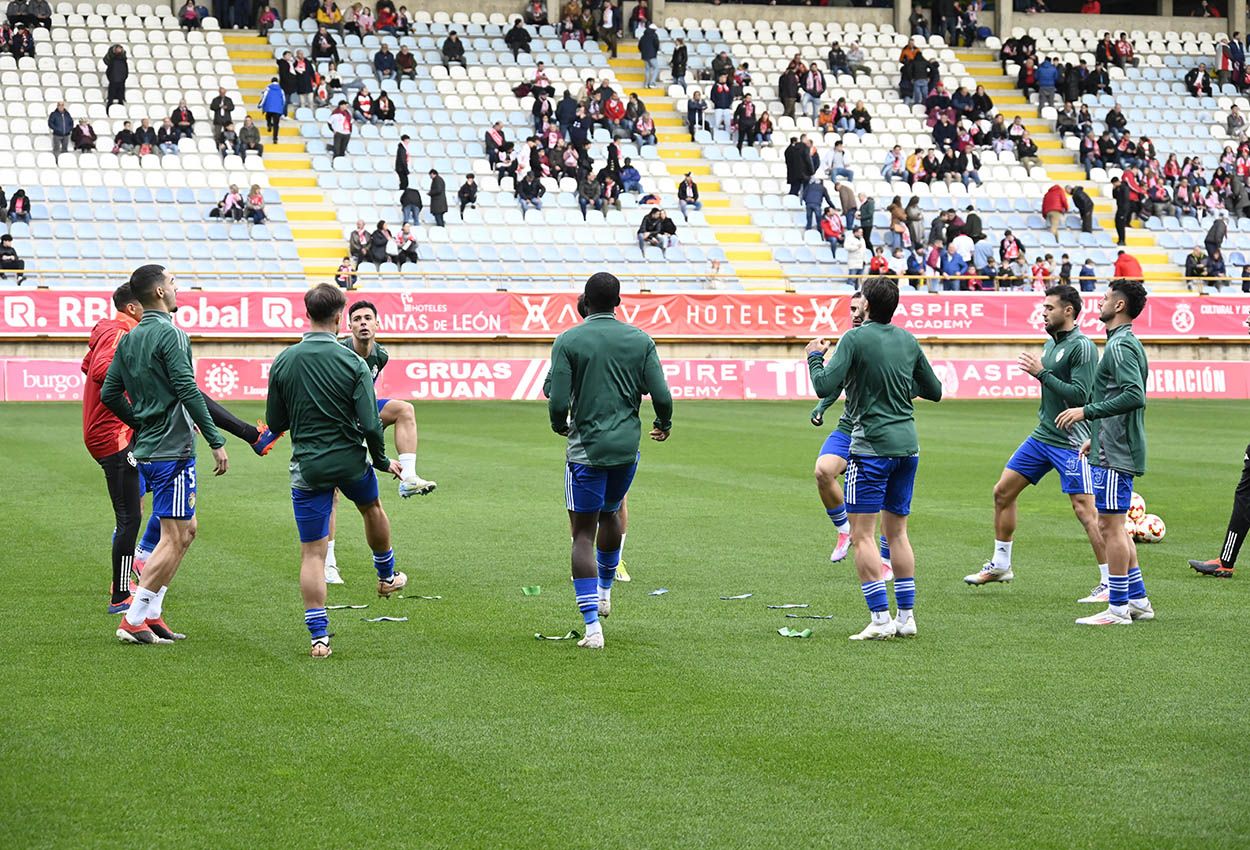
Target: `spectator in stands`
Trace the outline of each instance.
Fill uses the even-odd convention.
[[[233,122],[233,112],[235,107],[233,101],[228,95],[224,87],[219,87],[217,96],[211,100],[209,107],[213,125],[214,136],[219,139],[225,127]]]
[[[934,127],[932,133],[933,142],[937,148],[952,147],[956,145],[957,141],[957,130],[950,120],[949,115],[943,113],[937,123]]]
[[[1016,145],[1016,153],[1017,161],[1026,167],[1026,172],[1030,174],[1033,167],[1039,166],[1041,162],[1038,152],[1038,147],[1027,131],[1018,138]]]
[[[512,27],[504,36],[505,43],[512,52],[515,61],[520,52],[530,53],[532,37],[524,25],[521,18],[516,18]]]
[[[239,147],[240,143],[239,136],[232,122],[225,124],[216,140],[217,147],[223,159],[230,154],[240,155]]]
[[[380,270],[380,266],[390,260],[388,249],[392,240],[392,235],[384,220],[379,220],[374,231],[370,235],[366,246],[363,260],[372,263]]]
[[[953,245],[947,244],[942,254],[941,263],[942,285],[943,291],[959,291],[968,289],[968,281],[963,279],[969,269],[969,263],[954,249]]]
[[[157,131],[157,149],[163,155],[180,153],[178,145],[179,134],[169,117],[163,119],[162,125]]]
[[[1093,219],[1094,203],[1083,187],[1077,185],[1068,189],[1073,205],[1080,216],[1082,232],[1089,233],[1093,231]]]
[[[271,29],[278,25],[280,21],[280,17],[276,8],[271,5],[263,5],[257,18],[257,28],[259,36],[267,39]]]
[[[49,114],[48,125],[52,135],[52,149],[54,156],[58,157],[62,153],[67,152],[74,126],[73,118],[66,108],[65,103],[62,101],[57,103],[56,108]]]
[[[827,55],[827,65],[830,72],[836,76],[840,74],[849,75],[851,74],[849,63],[846,52],[842,49],[838,41],[833,41]]]
[[[431,181],[428,192],[430,211],[435,220],[436,226],[445,227],[444,217],[448,209],[445,182],[436,169],[430,169],[429,174]]]
[[[686,78],[688,66],[688,50],[682,38],[677,38],[670,59],[670,69],[674,83],[682,88],[684,94],[687,90]]]
[[[297,84],[294,70],[295,56],[289,51],[285,51],[277,61],[278,80],[285,97],[285,106],[289,106],[296,96]],[[284,108],[284,117],[286,113]]]
[[[259,184],[253,184],[245,200],[244,209],[244,214],[250,225],[258,225],[264,223],[267,219],[263,192]]]
[[[659,86],[659,60],[660,44],[658,35],[654,24],[646,23],[639,36],[638,45],[639,52],[644,64],[644,87],[649,89]]]
[[[441,46],[440,54],[445,69],[450,70],[450,63],[456,63],[467,70],[464,46],[455,30],[451,30]]]
[[[842,140],[837,140],[827,155],[826,172],[831,179],[841,178],[847,180],[854,180],[854,173],[847,164]]]
[[[225,220],[241,221],[244,215],[246,201],[236,184],[231,184],[222,199],[214,210],[218,217]]]
[[[588,208],[593,207],[597,210],[604,211],[602,196],[602,186],[599,182],[592,179],[588,173],[579,180],[578,193],[578,202],[585,221]]]
[[[8,220],[11,222],[21,222],[29,224],[31,221],[31,205],[25,189],[18,189],[14,193],[8,204],[7,210]]]
[[[726,75],[722,75],[712,88],[710,96],[713,111],[712,130],[717,131],[723,129],[727,131],[732,131],[732,118],[733,94]]]
[[[1216,216],[1206,234],[1204,241],[1204,247],[1209,255],[1214,256],[1220,252],[1227,234],[1227,222],[1225,213]]]
[[[1143,272],[1140,263],[1133,255],[1129,254],[1121,249],[1118,253],[1113,270],[1112,277],[1130,279],[1139,281],[1143,280]]]
[[[346,101],[340,101],[336,108],[329,117],[328,123],[333,135],[331,150],[332,158],[336,159],[345,155],[352,132],[352,116]]]
[[[651,19],[650,12],[646,0],[639,0],[630,14],[628,20],[629,27],[635,38],[639,37],[645,27],[649,25],[654,26],[650,23]]]
[[[1072,102],[1065,102],[1062,108],[1059,109],[1056,116],[1056,130],[1060,136],[1061,140],[1070,134],[1079,136],[1080,132],[1076,109]]]
[[[328,60],[337,64],[341,62],[335,39],[329,34],[325,26],[321,26],[313,37],[311,47],[311,56],[314,62],[322,60]]]
[[[400,80],[407,79],[415,80],[416,76],[416,58],[410,51],[407,45],[401,45],[399,52],[395,55],[394,60],[396,77]]]
[[[315,17],[319,29],[322,33],[328,28],[336,29],[340,38],[344,38],[345,28],[343,16],[339,9],[331,0],[324,0],[317,10]]]
[[[121,129],[115,134],[113,150],[113,154],[133,154],[137,153],[138,146],[136,141],[131,121],[124,121]]]
[[[1207,279],[1214,287],[1217,292],[1222,291],[1223,286],[1229,282],[1228,272],[1223,257],[1222,252],[1217,251],[1210,254],[1207,261]],[[1200,293],[1204,290],[1200,289]]]
[[[584,46],[586,38],[586,33],[581,28],[577,19],[571,15],[565,15],[561,20],[557,26],[558,31],[562,46],[566,46],[568,41],[573,38],[577,39],[579,43]]]
[[[756,144],[760,146],[771,146],[772,135],[775,129],[771,114],[767,111],[763,111],[756,126]]]
[[[795,106],[799,98],[801,87],[800,75],[793,64],[783,72],[778,81],[777,86],[778,96],[783,106],[783,116],[791,118],[795,118]]]
[[[1186,256],[1184,273],[1187,289],[1192,290],[1196,288],[1200,295],[1203,291],[1204,283],[1203,279],[1207,274],[1207,259],[1201,247],[1195,245],[1192,249],[1190,254]]]
[[[373,65],[377,82],[380,86],[383,80],[396,79],[398,72],[397,56],[391,52],[387,43],[383,42],[374,56]]]
[[[1023,246],[1019,239],[1013,235],[1012,230],[1008,229],[1005,233],[999,244],[999,259],[1001,263],[1007,264],[1023,256],[1024,252]]]
[[[1186,89],[1193,97],[1211,97],[1211,81],[1205,63],[1200,63],[1197,69],[1192,69],[1185,75],[1184,82]]]
[[[259,106],[260,110],[266,115],[266,132],[272,132],[273,143],[278,144],[279,131],[281,120],[286,110],[286,96],[277,77],[273,77],[262,94]]]
[[[1087,258],[1079,270],[1077,279],[1079,289],[1084,292],[1091,292],[1095,290],[1096,284],[1096,271],[1092,259]]]
[[[355,272],[355,265],[351,256],[346,256],[341,263],[335,275],[335,282],[342,288],[349,291],[354,289],[358,278]]]
[[[393,259],[397,266],[401,269],[405,263],[419,263],[418,244],[416,236],[412,231],[412,224],[405,222],[401,227],[401,231],[395,238],[395,246],[396,250]]]
[[[1240,141],[1244,141],[1247,135],[1246,130],[1247,123],[1238,106],[1234,103],[1226,120],[1226,130],[1229,137]]]
[[[419,224],[420,213],[423,207],[422,197],[417,187],[409,185],[402,188],[400,196],[400,204],[403,223]],[[460,215],[463,219],[463,207]]]
[[[1035,77],[1039,94],[1039,105],[1044,107],[1053,105],[1060,78],[1060,70],[1050,57],[1046,57],[1037,68]]]
[[[145,156],[154,152],[160,140],[156,136],[156,130],[150,120],[145,118],[139,122],[139,128],[135,130],[135,144],[139,146],[139,156]]]
[[[653,208],[644,216],[639,225],[636,235],[639,250],[645,254],[645,246],[650,245],[661,246],[662,238],[660,232],[660,212],[659,208]]]
[[[612,175],[601,172],[599,178],[602,185],[602,200],[606,217],[606,210],[609,206],[618,211],[622,209],[620,199],[621,191],[621,187],[618,181]]]
[[[374,123],[380,123],[386,125],[391,125],[395,123],[396,109],[395,105],[386,92],[382,92],[373,104],[371,116]]]
[[[699,131],[708,128],[704,119],[706,104],[699,90],[695,90],[687,102],[687,124],[693,142]]]
[[[363,219],[358,219],[355,228],[349,236],[348,241],[350,258],[357,267],[367,259],[372,234],[367,229]]]
[[[395,163],[395,171],[398,177],[400,190],[402,191],[408,188],[412,162],[412,157],[409,134],[403,134],[397,147]],[[488,146],[488,154],[491,158],[491,165],[494,166],[494,155]]]
[[[737,130],[737,148],[740,154],[745,141],[750,147],[754,144],[757,128],[757,117],[756,106],[753,102],[751,95],[746,94],[734,112],[733,123]]]
[[[352,103],[352,118],[359,122],[374,123],[373,110],[375,100],[366,85],[358,92]]]
[[[498,151],[494,167],[498,183],[501,187],[504,177],[510,177],[515,185],[519,165],[513,155],[514,148],[513,143],[507,142]]]
[[[180,27],[185,30],[197,29],[201,29],[201,17],[194,0],[188,0],[180,9],[177,15]]]
[[[19,256],[13,244],[13,238],[11,234],[6,233],[0,236],[0,280],[7,279],[7,271],[16,271],[16,281],[19,286],[26,281],[25,271],[25,263]]]
[[[886,153],[881,172],[882,177],[887,181],[908,179],[908,175],[905,165],[905,159],[900,145],[896,145]]]
[[[1112,95],[1112,88],[1110,82],[1110,78],[1105,66],[1101,63],[1096,63],[1094,68],[1088,75],[1085,80],[1085,93],[1097,95],[1103,94]]]
[[[579,17],[574,13],[574,17],[578,17],[578,28],[587,35],[594,36],[603,41],[605,48],[609,51],[612,58],[616,58],[618,54],[618,42],[621,30],[622,17],[617,6],[611,2],[604,2],[600,14],[600,20],[597,29],[593,18],[588,7]]]
[[[641,175],[637,168],[633,166],[631,158],[625,158],[623,167],[620,172],[619,179],[622,190],[626,192],[637,193],[641,193],[642,189],[641,182]]]
[[[1210,18],[1217,18],[1221,17],[1220,11],[1207,0],[1201,0],[1199,7],[1190,16]]]
[[[23,24],[19,24],[13,30],[9,46],[11,53],[16,60],[28,57],[35,57],[35,43],[33,33]]]
[[[824,184],[819,177],[812,177],[804,188],[802,198],[806,211],[806,230],[815,229],[820,221],[824,207],[832,207],[833,203]]]
[[[124,105],[126,93],[126,82],[129,75],[128,60],[125,48],[119,44],[114,44],[109,49],[104,58],[105,77],[108,84],[107,88],[106,107],[116,103]]]
[[[514,193],[523,215],[530,209],[542,210],[542,198],[546,190],[534,170],[529,170],[517,185]]]
[[[240,156],[246,161],[248,151],[254,151],[258,156],[263,157],[264,146],[261,142],[260,131],[250,116],[246,116],[243,124],[238,133],[238,145],[237,149]]]
[[[806,110],[810,110],[811,117],[814,123],[818,114],[822,98],[827,88],[827,82],[817,63],[813,62],[808,66],[807,73],[803,75],[802,82],[803,102]]]
[[[184,138],[192,138],[194,134],[194,129],[195,119],[188,107],[184,97],[170,116],[170,120],[174,127],[179,139]]]
[[[1042,203],[1042,214],[1053,237],[1059,243],[1058,229],[1069,209],[1068,194],[1070,190],[1055,184],[1050,187],[1045,194]]]
[[[688,208],[702,211],[703,205],[699,197],[698,187],[690,172],[687,172],[678,187],[678,204],[684,220],[688,221]]]
[[[547,5],[545,0],[529,0],[526,5],[523,15],[527,24],[538,26],[547,25],[549,22],[547,10]]]
[[[844,221],[834,208],[827,207],[819,221],[818,227],[821,237],[829,244],[832,256],[836,259],[837,249],[842,246],[845,236]],[[861,265],[862,263],[862,248],[861,250]]]

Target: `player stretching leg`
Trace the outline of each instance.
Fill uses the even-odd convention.
[[[436,483],[423,478],[416,473],[416,458],[418,435],[414,409],[411,403],[395,399],[377,399],[377,408],[384,428],[394,425],[395,443],[398,460],[403,470],[402,479],[399,485],[399,495],[404,498],[431,493],[437,488]],[[376,307],[368,301],[357,301],[351,305],[348,315],[351,337],[341,342],[365,360],[375,384],[390,358],[384,347],[377,342],[378,318]]]
[[[370,371],[364,362],[336,342],[346,300],[340,288],[323,283],[309,290],[303,297],[311,329],[300,342],[282,351],[272,363],[267,402],[267,419],[276,430],[290,431],[292,446],[291,479],[293,508],[301,545],[300,587],[305,607],[305,622],[311,637],[310,655],[316,659],[330,656],[324,575],[331,514],[336,490],[355,503],[363,518],[366,541],[373,552],[380,596],[388,596],[406,586],[406,574],[396,571],[389,520],[380,502],[375,470],[389,471],[398,478],[402,470],[398,462],[388,459]]]
[[[1224,578],[1232,577],[1239,551],[1250,528],[1250,446],[1247,447],[1243,462],[1243,471],[1234,495],[1233,509],[1228,525],[1224,544],[1219,557],[1207,561],[1189,560],[1190,566],[1203,575]],[[1250,319],[1246,320],[1246,326],[1250,329]]]
[[[1041,391],[1037,427],[1009,459],[993,491],[995,540],[993,556],[979,571],[963,578],[969,586],[1012,581],[1012,546],[1017,523],[1017,498],[1030,485],[1035,485],[1053,469],[1060,475],[1061,491],[1069,496],[1074,511],[1086,532],[1100,570],[1100,582],[1082,602],[1106,602],[1107,565],[1094,502],[1089,463],[1078,451],[1089,435],[1089,426],[1082,422],[1066,432],[1055,427],[1055,416],[1070,406],[1088,403],[1099,358],[1094,344],[1076,325],[1082,306],[1079,291],[1067,285],[1046,289],[1042,310],[1048,337],[1040,360],[1034,353],[1022,353],[1017,359],[1022,370],[1040,381]]]
[[[605,646],[600,614],[610,614],[611,589],[619,563],[622,532],[619,509],[637,470],[641,432],[639,410],[642,394],[650,394],[656,416],[649,436],[660,443],[668,438],[672,425],[672,400],[653,341],[643,331],[615,319],[615,309],[620,303],[620,281],[611,274],[597,273],[585,285],[586,320],[558,336],[552,348],[548,405],[552,431],[567,437],[566,499],[573,535],[571,563],[576,600],[586,625],[586,634],[577,646],[594,650]]]
[[[836,396],[846,389],[846,405],[855,422],[846,481],[847,507],[861,588],[872,616],[869,625],[851,640],[885,639],[895,635],[914,636],[915,561],[907,530],[919,450],[914,418],[913,396],[940,402],[942,387],[914,336],[890,323],[900,298],[896,282],[885,278],[871,278],[862,285],[867,307],[867,321],[843,335],[826,366],[824,359],[831,345],[824,339],[813,340],[807,347],[807,361],[814,389],[822,397]],[[886,585],[882,578],[882,559],[876,547],[878,515],[891,553],[898,618],[891,620]]]
[[[1109,568],[1109,606],[1104,612],[1075,620],[1082,625],[1129,625],[1135,620],[1150,620],[1155,616],[1146,592],[1134,546],[1123,521],[1131,501],[1133,479],[1146,472],[1146,439],[1144,426],[1148,364],[1144,349],[1133,333],[1132,322],[1143,310],[1148,296],[1141,282],[1120,279],[1112,281],[1103,298],[1100,317],[1107,329],[1108,341],[1095,375],[1091,403],[1062,411],[1056,418],[1056,425],[1066,431],[1083,422],[1091,422],[1091,436],[1087,444],[1090,454],[1095,500]]]
[[[846,471],[853,423],[845,407],[836,427],[825,440],[818,455],[814,472],[819,495],[829,518],[833,523],[837,532],[835,547],[830,557],[831,562],[836,563],[845,559],[850,546],[850,525],[845,505],[844,493],[837,479]],[[861,293],[857,292],[851,298],[850,307],[852,326],[859,327],[864,321],[865,303]],[[821,399],[810,415],[810,422],[817,427],[823,425],[824,413],[837,401],[836,397],[827,397]]]
[[[128,286],[144,308],[143,318],[135,328],[120,339],[101,388],[101,400],[120,420],[135,430],[134,456],[153,493],[152,512],[161,520],[161,540],[147,562],[132,601],[116,632],[121,641],[142,644],[164,643],[185,637],[170,630],[162,618],[164,595],[195,536],[196,476],[195,425],[212,447],[215,475],[225,474],[229,466],[223,438],[212,421],[196,383],[189,338],[173,324],[171,313],[177,308],[175,279],[160,265],[144,265],[133,273]]]

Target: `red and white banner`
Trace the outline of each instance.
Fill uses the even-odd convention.
[[[416,400],[540,400],[549,361],[543,359],[498,359],[416,360],[392,358],[377,384],[377,396]],[[684,359],[665,361],[664,368],[675,399],[771,400],[814,399],[805,362],[799,360]],[[1147,387],[1150,398],[1203,398],[1250,399],[1250,363],[1235,361],[1153,361]],[[933,365],[943,384],[946,399],[1038,398],[1039,383],[1020,370],[1014,360],[933,360]],[[0,399],[7,401],[80,401],[84,380],[79,361],[0,358]],[[197,363],[198,384],[211,396],[222,400],[263,400],[267,393],[270,358],[201,358]]]
[[[617,316],[659,338],[809,338],[840,333],[849,326],[849,301],[846,295],[808,296],[804,295],[711,293],[625,296]],[[368,291],[349,294],[349,302],[368,300],[378,308],[382,339],[443,338],[552,338],[578,322],[575,291],[552,294],[488,292]],[[175,322],[194,337],[295,338],[306,330],[302,291],[217,291],[181,291]],[[114,312],[106,292],[79,290],[33,291],[0,291],[0,337],[86,337],[94,324]]]
[[[617,315],[659,338],[809,339],[816,336],[841,334],[849,325],[849,298],[843,295],[705,293],[626,295]],[[382,339],[477,338],[551,338],[577,323],[576,293],[366,291],[349,295],[349,301],[368,300],[379,310]],[[1036,337],[1042,333],[1041,298],[1032,293],[946,293],[934,295],[905,293],[894,322],[923,338],[980,339]],[[217,291],[181,291],[176,323],[194,336],[293,339],[306,329],[301,291]],[[88,290],[4,290],[0,292],[0,337],[86,337],[95,323],[113,313],[107,294]],[[1245,338],[1250,298],[1235,296],[1154,295],[1134,325],[1137,336],[1154,339]],[[1081,318],[1082,328],[1091,335],[1102,335],[1098,314],[1099,295],[1088,294]]]

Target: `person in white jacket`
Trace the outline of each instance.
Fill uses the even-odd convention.
[[[855,226],[850,235],[845,237],[843,246],[847,253],[847,271],[848,275],[847,282],[852,288],[858,290],[863,282],[859,275],[863,274],[865,263],[865,244],[861,227]]]

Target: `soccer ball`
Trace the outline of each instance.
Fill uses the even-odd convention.
[[[1130,507],[1127,512],[1127,517],[1135,523],[1140,524],[1146,515],[1146,504],[1144,498],[1134,491],[1131,498]]]
[[[1126,530],[1130,537],[1137,539],[1140,534],[1140,523],[1134,519],[1131,512],[1125,515],[1125,524]]]
[[[1139,525],[1138,534],[1138,539],[1146,543],[1157,543],[1162,542],[1166,534],[1166,527],[1164,522],[1159,516],[1152,514],[1147,514]]]

